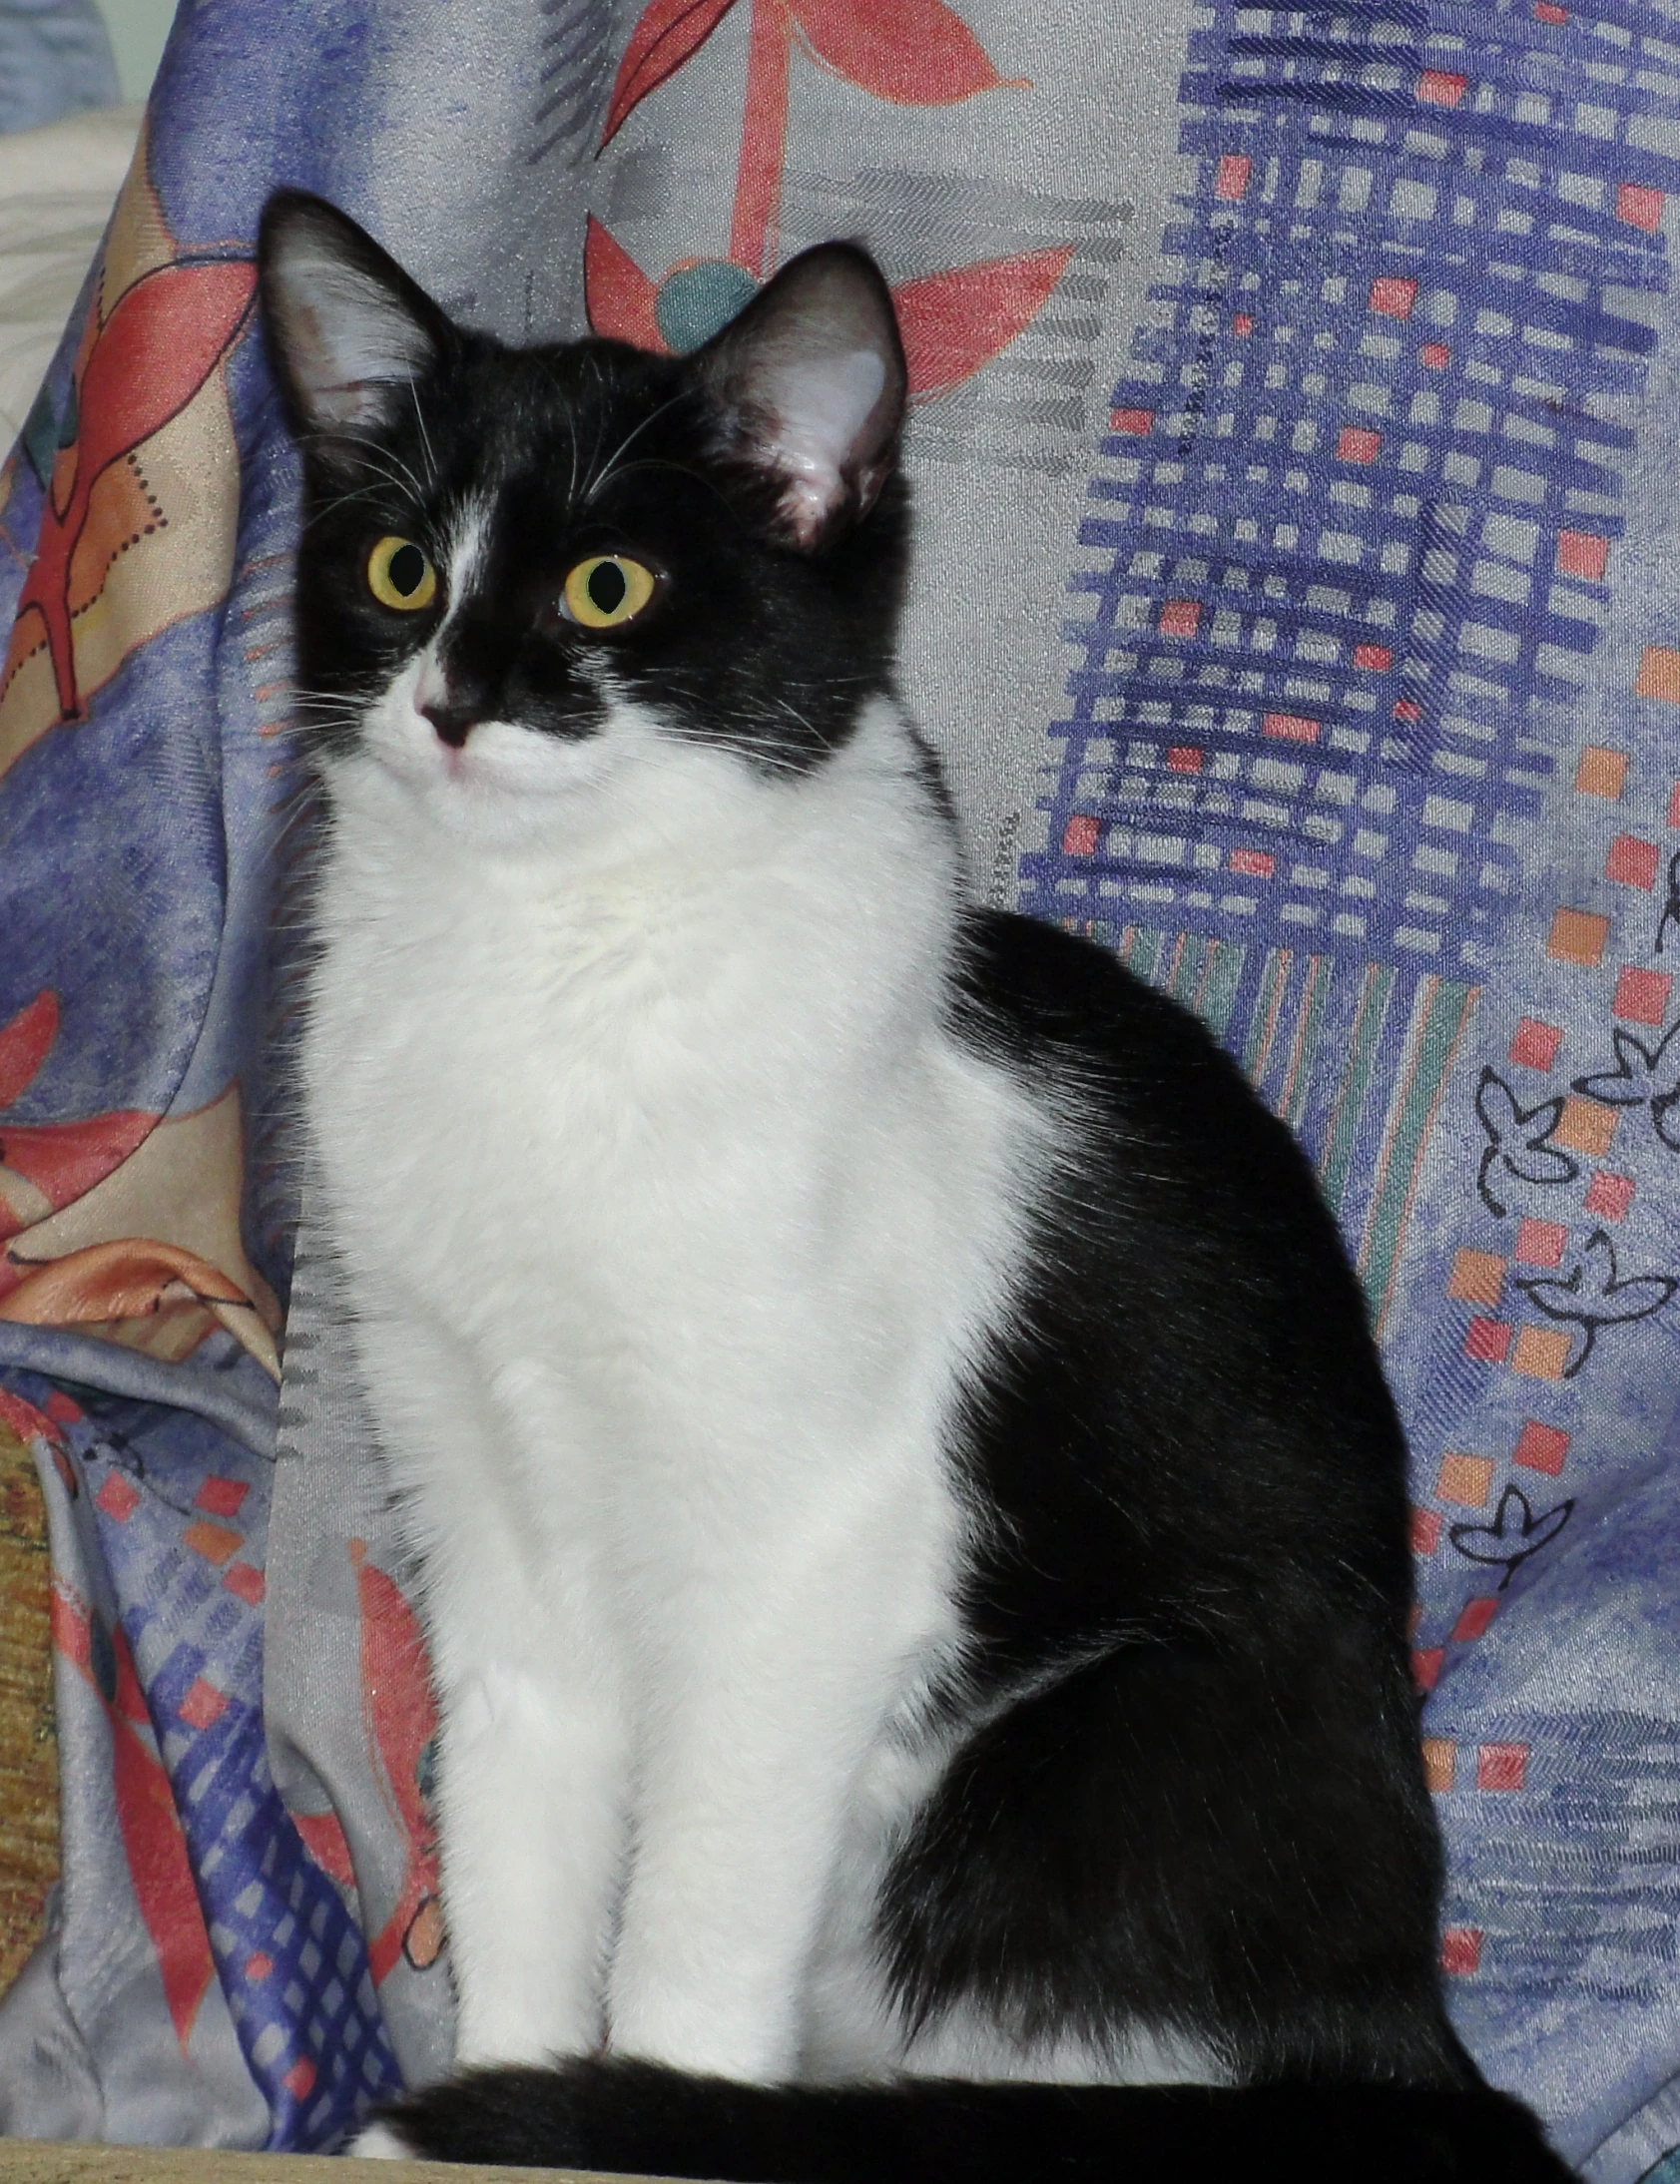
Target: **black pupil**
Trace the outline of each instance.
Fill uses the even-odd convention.
[[[623,571],[614,561],[603,560],[593,568],[586,582],[586,589],[593,605],[604,614],[611,614],[620,607],[628,593],[628,583]]]
[[[412,543],[405,543],[392,554],[387,565],[388,578],[395,590],[404,597],[410,596],[419,589],[424,580],[426,569],[425,556],[419,547]]]

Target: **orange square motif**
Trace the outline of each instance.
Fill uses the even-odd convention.
[[[1449,1298],[1495,1308],[1500,1302],[1507,1263],[1500,1255],[1469,1249],[1460,1249],[1455,1253],[1445,1293]]]
[[[1554,914],[1546,945],[1546,953],[1553,958],[1592,967],[1600,963],[1608,938],[1610,920],[1607,915],[1560,907]]]
[[[1680,704],[1680,650],[1653,646],[1644,649],[1639,672],[1634,687],[1634,695]]]
[[[1437,1475],[1435,1490],[1436,1498],[1475,1508],[1486,1507],[1494,1470],[1493,1460],[1484,1457],[1458,1452],[1448,1452],[1442,1458]]]
[[[1570,1334],[1562,1329],[1527,1326],[1520,1328],[1509,1361],[1512,1369],[1532,1377],[1548,1380],[1560,1380],[1568,1364],[1572,1341]]]
[[[1551,1140],[1554,1144],[1596,1159],[1607,1152],[1614,1137],[1619,1119],[1618,1111],[1598,1101],[1570,1093],[1566,1098]]]
[[[1421,1745],[1426,1787],[1431,1793],[1448,1793],[1453,1787],[1455,1768],[1455,1747],[1452,1740],[1441,1738],[1424,1738]]]
[[[244,1543],[241,1535],[225,1526],[200,1519],[188,1526],[181,1535],[182,1543],[192,1551],[219,1566],[228,1562]]]
[[[1613,801],[1621,798],[1628,766],[1628,754],[1604,747],[1588,746],[1583,749],[1578,762],[1574,784],[1576,792],[1600,796]]]

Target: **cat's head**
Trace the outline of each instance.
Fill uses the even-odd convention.
[[[445,826],[474,834],[526,838],[564,799],[660,741],[719,748],[765,775],[810,769],[847,741],[865,704],[889,685],[907,523],[896,464],[906,373],[889,294],[871,259],[850,244],[824,245],[791,262],[732,324],[687,358],[660,357],[605,339],[519,350],[458,326],[351,220],[317,198],[285,191],[269,202],[260,239],[261,293],[270,348],[304,458],[305,518],[296,585],[300,719],[329,751],[363,750],[408,784]]]

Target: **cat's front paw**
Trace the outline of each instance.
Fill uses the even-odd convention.
[[[407,2160],[417,2158],[416,2150],[403,2140],[386,2121],[377,2120],[365,2126],[343,2150],[348,2157],[390,2160]]]

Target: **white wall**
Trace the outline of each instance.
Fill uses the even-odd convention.
[[[97,0],[109,30],[125,101],[140,100],[146,98],[175,13],[175,0]]]

